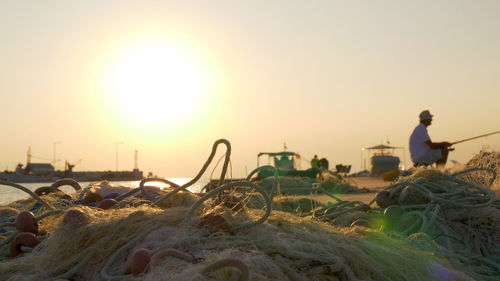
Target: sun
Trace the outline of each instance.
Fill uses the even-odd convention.
[[[115,56],[109,68],[106,80],[106,89],[112,105],[120,111],[122,116],[127,116],[129,120],[137,123],[142,126],[148,126],[156,128],[160,128],[178,123],[193,114],[199,106],[206,87],[206,78],[201,65],[187,52],[180,46],[166,40],[143,40],[129,45]]]

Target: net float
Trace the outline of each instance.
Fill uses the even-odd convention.
[[[97,208],[100,208],[105,210],[110,208],[111,207],[115,206],[118,202],[116,200],[109,198],[111,199],[105,199],[98,203]]]
[[[382,208],[387,208],[388,206],[396,204],[396,199],[389,197],[390,193],[389,191],[384,190],[377,193],[375,199],[376,203]]]
[[[103,197],[99,194],[95,192],[90,192],[86,194],[83,200],[82,204],[86,205],[94,202],[98,202],[103,200]]]
[[[64,214],[62,222],[64,226],[69,224],[77,226],[80,225],[85,225],[89,223],[90,219],[87,214],[82,211],[78,209],[68,209]]]
[[[151,257],[151,252],[148,250],[144,248],[140,248],[136,250],[129,256],[128,261],[130,271],[132,275],[137,276],[145,272],[149,269],[150,265]]]
[[[28,232],[20,232],[15,236],[10,245],[10,256],[12,257],[16,257],[22,254],[21,247],[24,246],[33,248],[34,247],[39,244],[39,240],[35,234]]]
[[[15,221],[15,225],[16,229],[20,232],[29,232],[34,234],[37,235],[39,230],[38,229],[38,223],[33,213],[29,211],[22,211],[17,214]]]

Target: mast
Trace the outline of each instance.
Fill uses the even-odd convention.
[[[27,165],[30,164],[32,155],[31,152],[31,147],[29,146],[27,153]]]
[[[139,151],[135,150],[134,157],[134,170],[138,170],[138,152]]]

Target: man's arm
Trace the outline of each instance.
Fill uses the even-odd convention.
[[[430,140],[429,140],[425,142],[431,149],[437,149],[446,148],[452,146],[452,144],[448,142],[433,142]]]

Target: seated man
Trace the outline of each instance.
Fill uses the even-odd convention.
[[[413,131],[410,137],[410,141],[409,146],[412,160],[415,166],[427,166],[436,163],[436,168],[443,169],[446,163],[448,155],[448,148],[452,144],[448,142],[432,142],[427,131],[427,127],[431,125],[433,114],[432,116],[428,110],[424,110],[419,114],[420,123]]]

